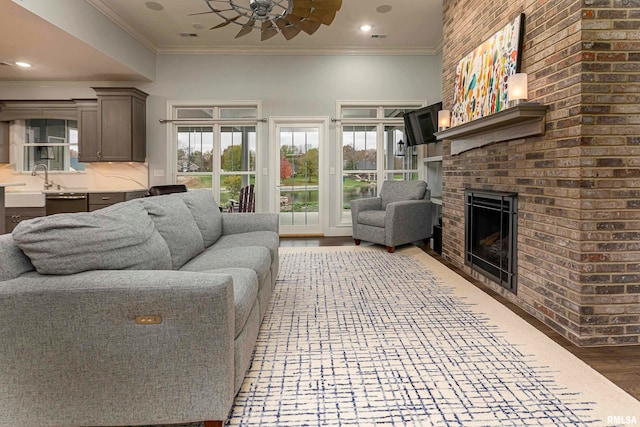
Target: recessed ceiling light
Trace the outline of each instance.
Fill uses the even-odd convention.
[[[149,9],[156,11],[161,11],[164,9],[163,5],[157,2],[153,1],[147,1],[146,3],[145,1],[145,6]]]
[[[378,7],[377,6],[376,10],[378,13],[382,13],[381,14],[390,12],[392,10],[392,6],[388,5],[382,5]]]
[[[361,26],[360,27],[360,31],[367,32],[371,30],[372,29],[371,25],[363,25]]]
[[[24,62],[23,62],[17,61],[19,62],[15,62],[16,65],[20,67],[27,68],[31,67],[32,65],[28,63]]]

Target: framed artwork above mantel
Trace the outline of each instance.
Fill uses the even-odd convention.
[[[507,80],[509,76],[520,72],[520,67],[525,19],[525,15],[522,13],[485,41],[473,51],[460,60],[456,69],[453,105],[451,112],[451,126],[454,127],[498,112],[507,108]]]

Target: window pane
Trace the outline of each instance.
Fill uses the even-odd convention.
[[[221,128],[221,170],[226,172],[235,171],[255,171],[256,132],[256,126],[227,126]]]
[[[205,188],[212,189],[212,176],[209,172],[209,174],[181,174],[176,177],[176,183],[186,185],[188,189],[196,189]]]
[[[27,119],[25,123],[25,144],[35,144],[23,146],[23,170],[32,170],[36,163],[44,163],[50,171],[84,170],[84,165],[77,161],[78,142],[77,131],[77,121],[73,120],[68,121],[59,119]],[[76,167],[72,167],[71,158],[75,158]]]
[[[212,108],[181,108],[176,110],[176,118],[181,119],[210,119],[214,117]]]
[[[220,174],[220,198],[219,205],[225,208],[229,207],[231,199],[238,202],[241,188],[251,184],[255,184],[255,174]]]
[[[297,128],[281,128],[279,133],[280,147],[280,225],[319,225],[319,128]]]
[[[253,108],[220,108],[220,118],[257,118],[257,109],[252,107]]]
[[[178,161],[177,168],[177,172],[189,172],[193,173],[204,172],[212,172],[213,142],[213,127],[178,127],[178,150],[177,157]]]
[[[377,118],[377,108],[342,108],[342,118]]]
[[[376,126],[343,126],[343,170],[361,171],[376,170],[377,166],[377,149],[376,145],[377,137]]]
[[[376,126],[344,126],[342,135],[343,143],[343,209],[350,209],[351,200],[363,197],[375,197],[377,194],[377,135]]]
[[[361,179],[359,175],[344,172],[343,175],[343,210],[349,210],[351,206],[350,207],[351,200],[367,197],[377,197],[377,173],[366,174],[368,179]]]

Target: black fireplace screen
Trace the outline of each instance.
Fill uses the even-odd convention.
[[[465,262],[474,269],[482,273],[502,286],[515,293],[517,288],[516,259],[517,223],[517,195],[512,193],[504,193],[468,190],[465,193]]]

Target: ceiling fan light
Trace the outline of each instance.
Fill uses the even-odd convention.
[[[269,14],[273,8],[273,2],[270,0],[250,0],[250,7],[254,12],[256,18],[264,20],[269,19]]]
[[[369,25],[365,24],[365,25],[360,26],[360,31],[364,32],[368,32],[371,31],[372,28],[371,25]]]

